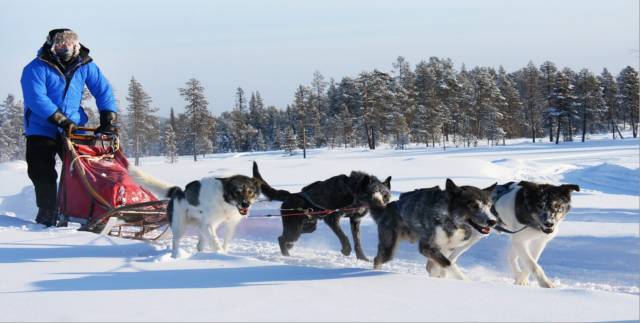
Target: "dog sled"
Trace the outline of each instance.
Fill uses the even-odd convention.
[[[58,226],[66,226],[68,222],[81,223],[81,229],[97,233],[135,239],[154,240],[163,235],[169,226],[166,211],[168,201],[157,199],[154,195],[137,184],[129,175],[127,170],[128,162],[119,145],[119,137],[114,134],[96,136],[94,128],[79,127],[74,132],[63,135],[63,163],[58,194]]]

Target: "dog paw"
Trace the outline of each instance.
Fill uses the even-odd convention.
[[[365,256],[363,255],[358,255],[356,256],[358,260],[361,260],[366,262],[370,262],[371,260]]]
[[[545,281],[541,281],[540,283],[540,286],[543,288],[555,288],[556,286],[549,280]]]
[[[352,250],[351,247],[343,247],[341,251],[341,252],[344,256],[348,256],[350,255]]]
[[[516,279],[514,283],[515,283],[515,285],[523,286],[527,286],[529,285],[529,281],[528,280],[520,279]]]

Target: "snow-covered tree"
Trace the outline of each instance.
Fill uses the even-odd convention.
[[[129,103],[127,110],[128,111],[127,118],[129,125],[128,131],[130,140],[132,141],[132,148],[135,160],[135,165],[139,165],[139,159],[143,152],[144,147],[148,147],[152,142],[152,138],[159,138],[159,134],[157,130],[160,126],[157,118],[154,114],[158,109],[151,106],[152,99],[144,90],[142,84],[132,77],[129,84],[128,95],[126,98]]]
[[[530,134],[533,142],[536,141],[537,134],[540,130],[540,125],[541,115],[545,100],[542,95],[540,84],[540,73],[531,60],[526,67],[521,70],[519,82],[520,91],[523,103],[526,121],[530,130]]]
[[[624,113],[625,117],[628,116],[634,138],[638,137],[639,109],[640,83],[637,71],[632,66],[627,66],[622,70],[617,78],[618,87],[619,105],[620,110]]]
[[[291,155],[293,155],[296,149],[297,145],[297,139],[295,134],[292,128],[287,126],[284,137],[284,141],[282,145],[282,147],[285,151]]]
[[[24,129],[23,117],[24,115],[23,107],[21,102],[16,102],[15,97],[10,93],[0,105],[3,111],[0,117],[0,123],[2,126],[0,133],[0,147],[4,151],[0,153],[0,160],[4,161],[18,159],[24,159],[26,151],[26,142],[23,137]]]
[[[369,149],[376,150],[377,142],[383,140],[383,136],[388,134],[388,126],[391,119],[391,109],[394,95],[393,90],[393,79],[389,74],[376,70],[372,72],[362,72],[358,78],[358,82],[362,99],[362,129],[368,144]]]
[[[195,161],[197,161],[197,154],[211,148],[211,142],[209,138],[210,134],[214,131],[213,126],[212,117],[208,109],[208,102],[204,94],[204,89],[199,80],[193,78],[186,82],[185,87],[179,89],[179,93],[183,97],[187,104],[185,107],[185,117],[189,122],[185,125],[190,135],[190,145],[192,148],[192,153]],[[205,141],[202,145],[199,141]]]
[[[167,122],[164,129],[164,154],[168,163],[177,163],[178,159],[176,140],[176,136],[173,127],[170,122]]]
[[[556,75],[558,71],[554,63],[549,61],[546,61],[541,64],[540,69],[540,88],[542,97],[546,100],[548,100],[553,91],[555,83]],[[545,125],[548,130],[549,137],[551,142],[553,142],[553,132],[555,116],[554,112],[550,109],[545,109],[542,113],[543,120]]]
[[[579,72],[576,88],[577,103],[579,108],[579,114],[582,125],[582,142],[584,142],[586,138],[586,134],[589,130],[588,129],[592,124],[597,122],[601,119],[606,109],[606,104],[602,95],[602,88],[599,81],[594,74],[586,69],[584,69]]]
[[[522,101],[514,83],[503,68],[500,66],[498,73],[497,85],[502,95],[505,99],[505,103],[503,113],[503,127],[506,138],[513,138],[522,135],[521,130],[521,122],[524,118],[522,107]]]
[[[617,132],[622,139],[622,135],[619,130],[617,124],[617,113],[618,107],[617,88],[617,84],[615,79],[611,73],[605,68],[604,68],[598,79],[600,81],[602,88],[603,99],[605,100],[606,108],[606,118],[610,128],[612,135],[612,139],[616,139],[616,134]]]

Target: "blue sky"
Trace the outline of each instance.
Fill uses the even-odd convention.
[[[357,75],[361,71],[376,68],[389,71],[397,56],[403,55],[412,65],[431,56],[450,57],[458,69],[463,62],[468,66],[504,66],[509,72],[524,66],[531,60],[537,65],[546,60],[575,69],[588,68],[599,74],[604,66],[616,75],[627,64],[638,68],[639,30],[639,2],[635,0],[500,1],[496,0],[420,1],[333,1],[270,0],[260,1],[126,1],[114,0],[97,2],[72,0],[54,1],[11,0],[0,2],[0,41],[3,57],[0,61],[0,97],[10,93],[21,96],[19,81],[22,68],[32,59],[51,28],[72,27],[79,35],[82,43],[91,49],[92,56],[115,88],[122,105],[131,75],[141,82],[162,114],[167,114],[170,107],[182,112],[184,103],[177,90],[192,76],[202,81],[213,112],[217,114],[233,107],[235,90],[239,85],[248,93],[259,89],[266,104],[284,108],[290,102],[297,84],[308,84],[317,69],[327,78]]]

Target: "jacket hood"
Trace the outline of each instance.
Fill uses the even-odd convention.
[[[51,46],[45,42],[37,51],[37,57],[55,65],[59,64],[58,61],[50,51]],[[88,63],[92,61],[92,59],[89,55],[90,50],[82,44],[80,42],[80,49],[78,57],[81,59],[81,64],[83,65]]]

